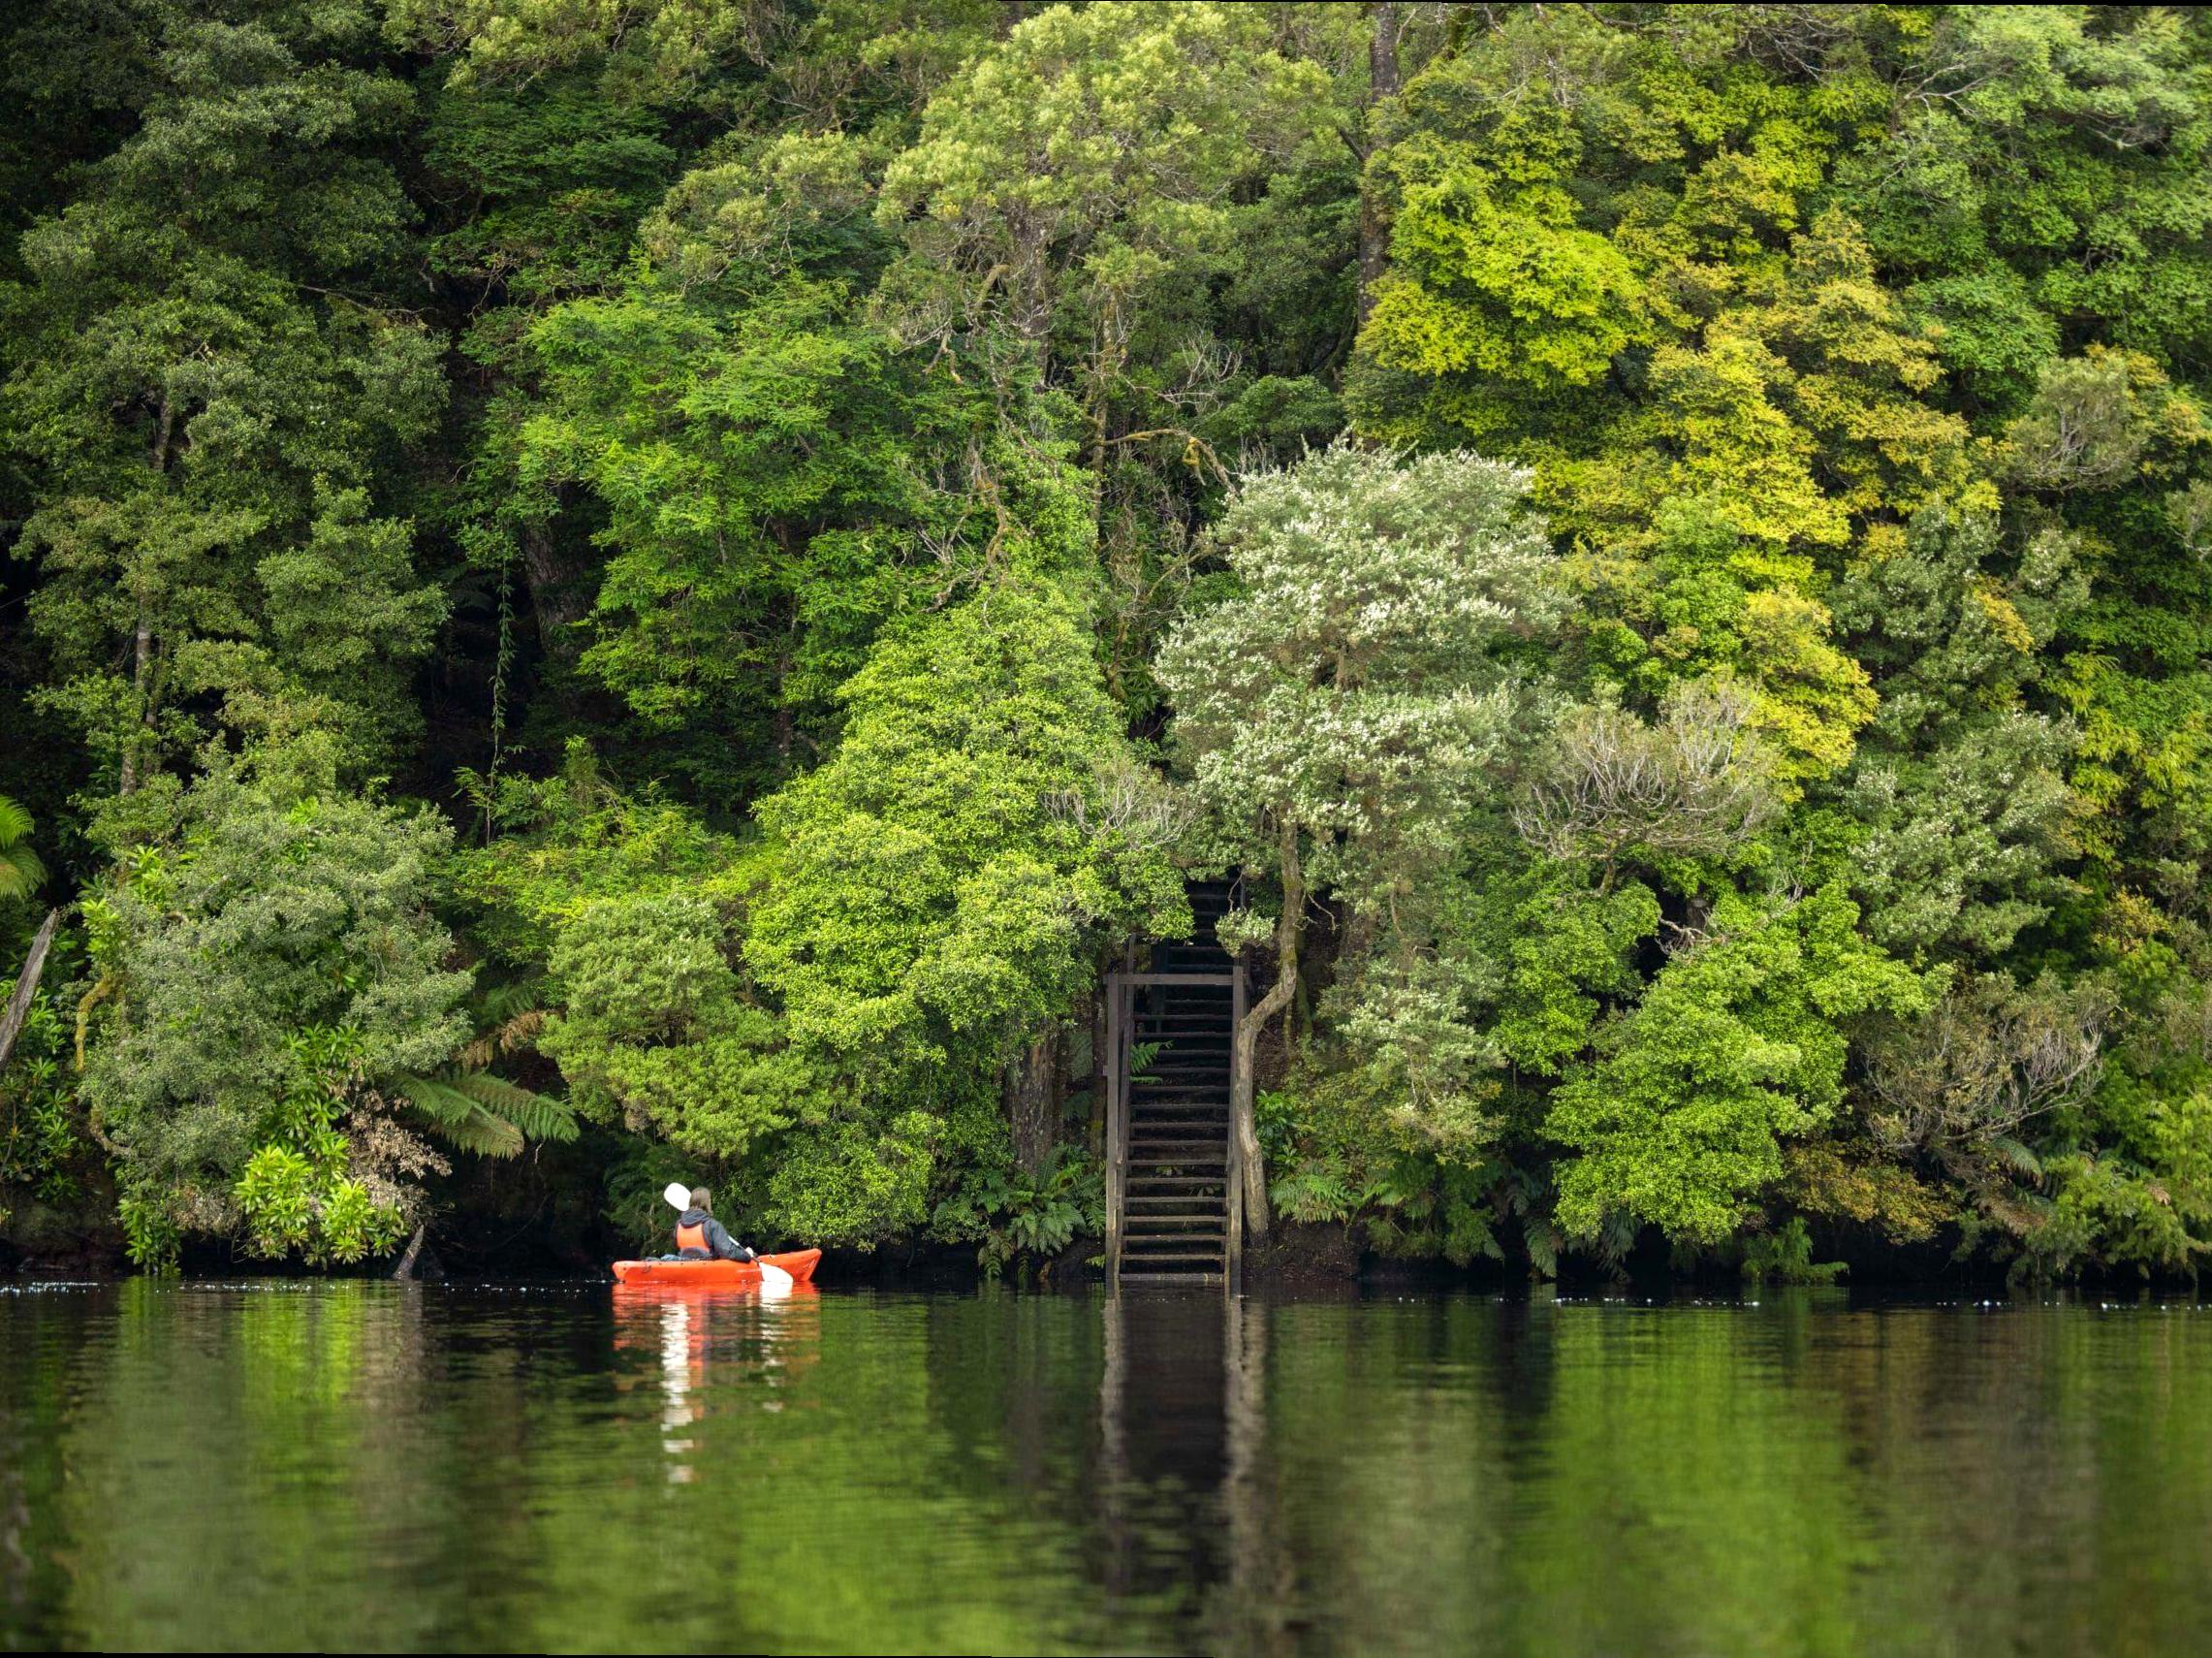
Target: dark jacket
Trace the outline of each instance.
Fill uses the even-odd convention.
[[[736,1242],[718,1221],[708,1212],[694,1208],[688,1208],[679,1217],[678,1228],[704,1227],[711,1258],[743,1261],[754,1259],[754,1252]]]

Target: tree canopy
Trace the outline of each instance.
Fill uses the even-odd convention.
[[[359,1261],[456,1211],[557,1188],[586,1228],[693,1168],[763,1240],[961,1246],[994,1268],[1097,1224],[1103,975],[1191,928],[1187,881],[1241,881],[1218,939],[1247,965],[1245,1215],[1348,1225],[1363,1247],[1550,1273],[1766,1263],[1800,1248],[2032,1273],[2190,1273],[2212,1239],[2212,27],[2187,8],[1283,5],[695,0],[23,0],[0,31],[0,956],[30,966],[0,1075],[0,1184],[117,1206],[138,1259],[162,1267],[211,1246]]]

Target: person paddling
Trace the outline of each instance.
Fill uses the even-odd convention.
[[[678,1257],[683,1259],[722,1259],[750,1262],[756,1259],[754,1251],[738,1243],[712,1215],[711,1192],[703,1186],[689,1190],[688,1200],[674,1228]]]

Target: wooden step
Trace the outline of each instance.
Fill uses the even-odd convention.
[[[1164,1157],[1172,1158],[1179,1156],[1213,1162],[1225,1154],[1227,1148],[1220,1137],[1208,1140],[1157,1138],[1133,1139],[1129,1148],[1133,1162]]]
[[[1152,1216],[1221,1216],[1226,1210],[1226,1195],[1131,1196],[1124,1198],[1125,1219],[1131,1220]]]
[[[1185,1239],[1193,1242],[1214,1242],[1226,1238],[1226,1217],[1218,1213],[1204,1217],[1132,1215],[1124,1218],[1123,1243],[1139,1241],[1155,1242],[1161,1239]]]
[[[1142,1186],[1150,1188],[1194,1186],[1221,1186],[1224,1182],[1223,1175],[1130,1175],[1128,1183],[1131,1187]]]
[[[1219,1247],[1225,1239],[1226,1213],[1217,1205],[1211,1214],[1153,1214],[1133,1211],[1124,1215],[1122,1234],[1124,1244],[1135,1242],[1155,1246],[1186,1238],[1194,1247],[1212,1249]]]
[[[1123,1236],[1122,1247],[1124,1264],[1134,1259],[1139,1264],[1148,1267],[1170,1261],[1184,1261],[1219,1267],[1226,1258],[1221,1244],[1168,1235],[1164,1236]]]
[[[1164,1215],[1131,1214],[1124,1217],[1122,1235],[1124,1242],[1139,1240],[1155,1243],[1163,1239],[1186,1238],[1196,1246],[1215,1247],[1226,1236],[1226,1215],[1217,1207],[1213,1213],[1204,1215]]]

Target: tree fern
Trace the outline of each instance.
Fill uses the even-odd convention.
[[[0,794],[0,899],[30,897],[45,879],[46,872],[42,862],[26,843],[32,831],[33,821],[28,812],[11,798]]]
[[[564,1142],[576,1139],[579,1130],[576,1117],[567,1103],[494,1075],[483,1072],[462,1074],[453,1085],[481,1106],[507,1120],[532,1140]]]
[[[512,1158],[521,1154],[528,1139],[561,1141],[574,1140],[579,1130],[572,1110],[563,1102],[533,1092],[502,1078],[450,1067],[431,1076],[406,1075],[395,1080],[394,1091],[408,1100],[427,1128],[458,1149],[490,1157]]]
[[[525,1145],[523,1132],[512,1122],[490,1110],[455,1085],[462,1074],[450,1071],[434,1078],[409,1074],[396,1079],[394,1090],[410,1101],[425,1126],[457,1149],[487,1156],[509,1158],[519,1155]]]
[[[452,1063],[429,1075],[409,1074],[396,1080],[394,1091],[409,1100],[427,1128],[458,1149],[508,1159],[520,1155],[528,1140],[566,1142],[576,1138],[580,1128],[569,1104],[489,1072],[495,1058],[529,1046],[549,1016],[537,1000],[538,984],[530,979],[487,990],[480,1003],[479,1014],[490,1026],[457,1053]]]

